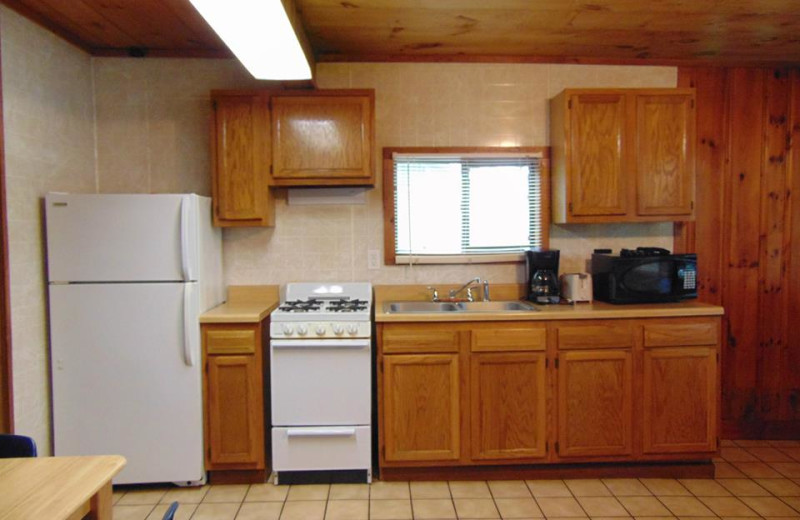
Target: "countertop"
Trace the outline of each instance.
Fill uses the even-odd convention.
[[[199,318],[200,323],[258,323],[264,319],[278,306],[280,298],[278,285],[265,285],[261,286],[229,286],[228,295],[226,302],[202,314]]]
[[[459,321],[493,321],[609,319],[708,316],[719,316],[724,314],[723,307],[690,300],[678,303],[615,305],[602,302],[581,303],[569,305],[536,305],[538,312],[435,313],[384,313],[384,303],[395,301],[430,301],[430,293],[425,286],[388,286],[375,286],[375,322],[436,322]],[[492,299],[497,301],[521,299],[523,287],[513,284],[499,284],[491,288]],[[450,286],[439,287],[440,294],[446,294]]]

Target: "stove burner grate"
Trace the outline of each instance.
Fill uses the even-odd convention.
[[[307,300],[297,300],[285,301],[279,308],[279,310],[287,312],[303,312],[316,311],[320,309],[323,301],[316,299],[309,299]]]
[[[329,302],[329,310],[333,312],[355,312],[367,310],[368,306],[368,302],[364,300],[356,299],[351,300],[342,298],[344,299],[334,300]]]

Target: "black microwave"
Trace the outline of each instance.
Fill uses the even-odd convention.
[[[697,297],[697,254],[670,254],[667,250],[656,248],[637,248],[637,250],[622,250],[620,256],[596,252],[592,257],[591,268],[593,283],[594,299],[615,304],[674,302]]]

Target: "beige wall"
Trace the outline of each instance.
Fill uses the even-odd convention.
[[[40,199],[48,191],[95,192],[194,192],[209,195],[209,89],[261,86],[236,61],[175,59],[93,59],[7,9],[0,6],[9,216],[16,423],[19,431],[34,435],[46,454],[50,444],[49,373]],[[676,69],[667,67],[468,64],[319,64],[318,79],[322,88],[376,88],[376,164],[382,146],[421,145],[546,145],[548,141],[546,100],[566,86],[628,87],[676,85]],[[285,195],[278,196],[277,228],[226,230],[224,234],[226,283],[279,283],[304,280],[367,280],[377,283],[457,282],[478,275],[495,282],[523,281],[520,265],[440,266],[383,266],[377,270],[367,270],[367,251],[382,249],[381,183],[367,193],[367,204],[336,206],[288,206]],[[563,271],[580,270],[593,247],[651,245],[671,247],[671,224],[552,227],[552,246],[563,250]]]
[[[14,388],[15,431],[34,436],[42,453],[49,454],[50,442],[49,358],[48,353],[41,197],[49,191],[92,192],[96,189],[94,150],[94,115],[91,61],[89,56],[6,8],[0,6],[0,40],[2,51],[6,177],[8,212]]]
[[[321,88],[374,88],[376,92],[376,167],[383,146],[439,146],[548,145],[547,100],[566,87],[670,87],[676,84],[677,69],[668,67],[595,66],[518,64],[322,64],[318,65],[318,83]],[[101,191],[193,191],[209,194],[208,127],[210,89],[258,85],[238,64],[228,61],[96,59],[95,64],[98,129],[98,166]],[[288,206],[284,195],[278,198],[276,228],[225,230],[225,279],[228,284],[277,283],[306,280],[367,280],[377,283],[458,282],[478,275],[496,282],[523,281],[523,270],[520,264],[465,266],[384,266],[377,270],[367,270],[368,250],[382,250],[382,221],[381,185],[367,192],[367,204],[334,206]],[[585,270],[586,260],[594,247],[671,246],[671,224],[552,226],[551,247],[562,249],[563,271]]]

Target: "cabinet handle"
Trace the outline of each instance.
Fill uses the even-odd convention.
[[[286,433],[288,437],[348,437],[355,435],[356,431],[355,428],[299,428],[295,429],[288,429]]]

